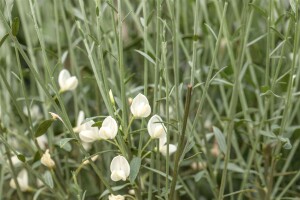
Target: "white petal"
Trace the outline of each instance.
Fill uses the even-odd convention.
[[[166,127],[163,125],[162,120],[158,115],[153,115],[148,122],[147,129],[149,134],[151,138],[161,138],[166,136]]]
[[[45,150],[46,149],[48,144],[48,140],[46,136],[47,135],[43,135],[41,136],[40,136],[36,138],[37,140],[37,142],[39,146],[42,150]]]
[[[167,142],[167,137],[165,136],[166,137],[161,137],[159,140],[159,148],[160,148],[166,144]]]
[[[104,139],[114,139],[117,134],[118,130],[118,126],[116,120],[110,116],[109,116],[105,118],[102,124],[102,127],[100,129],[99,134],[100,132],[100,137],[102,137]]]
[[[125,157],[119,155],[119,156],[114,157],[110,165],[110,168],[111,172],[121,170],[123,171],[126,177],[128,177],[130,173],[130,166],[128,162]]]
[[[91,130],[84,130],[80,132],[79,135],[80,139],[84,142],[89,143],[96,141],[97,139],[101,139],[100,138],[98,134],[98,132],[95,132]]]
[[[116,195],[110,194],[112,195],[109,195],[108,199],[111,200],[125,200],[125,197],[121,195]]]
[[[124,171],[120,170],[116,170],[114,171],[113,171],[111,175],[111,179],[114,181],[118,181],[121,180],[126,181],[126,175]]]
[[[140,93],[133,99],[133,100],[130,108],[132,113],[135,117],[147,117],[149,116],[151,112],[151,108],[149,104],[148,100],[145,96]]]
[[[174,154],[172,153],[176,152],[177,148],[177,146],[172,144],[169,144],[169,155]],[[160,147],[159,151],[163,154],[162,155],[166,156],[167,154],[167,145],[163,145],[165,146]]]
[[[70,74],[68,70],[64,69],[59,73],[59,75],[58,80],[60,88],[63,88],[65,85],[66,80],[70,78]]]
[[[85,115],[83,111],[81,110],[80,110],[78,115],[76,127],[77,125],[77,127],[81,126],[82,123],[84,119]]]
[[[72,90],[76,89],[76,88],[78,84],[78,79],[74,76],[70,77],[70,78],[66,80],[65,85],[65,90]]]
[[[28,174],[26,170],[24,169],[18,174],[17,178],[18,184],[19,182],[20,190],[23,191],[27,191],[29,189],[28,180]],[[16,189],[16,184],[14,180],[15,179],[11,179],[9,184],[10,184],[11,187],[15,189]]]

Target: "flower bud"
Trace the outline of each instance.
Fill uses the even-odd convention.
[[[61,93],[62,92],[70,90],[75,90],[78,84],[78,80],[75,76],[71,76],[68,70],[64,69],[63,69],[59,74],[58,80],[60,88]]]
[[[139,93],[133,100],[130,108],[132,113],[134,117],[140,118],[144,118],[149,116],[151,112],[151,108],[149,104],[148,99],[143,95]]]
[[[99,155],[96,155],[91,158],[91,159],[94,163],[95,159],[96,161]],[[90,160],[88,159],[84,161],[83,164],[84,165],[86,165],[90,163]]]
[[[55,163],[51,158],[49,151],[49,149],[47,149],[45,153],[43,155],[41,159],[41,163],[47,167],[49,168],[53,168],[55,165]]]
[[[128,162],[125,157],[119,155],[119,156],[114,157],[110,165],[111,177],[112,180],[114,181],[118,181],[122,180],[125,181],[129,175],[130,173],[130,166]]]
[[[114,119],[110,116],[109,116],[105,118],[99,131],[99,134],[100,138],[107,140],[108,139],[114,139],[116,137],[118,130],[118,126],[116,120]]]
[[[111,102],[113,106],[115,106],[115,102],[113,94],[111,88],[109,91],[109,97]]]

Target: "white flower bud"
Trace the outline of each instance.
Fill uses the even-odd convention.
[[[116,120],[114,119],[110,116],[109,116],[105,118],[99,131],[100,138],[107,140],[108,139],[114,139],[116,137],[118,130],[118,126]]]
[[[28,178],[28,174],[26,170],[24,169],[22,170],[21,170],[17,177],[17,181],[20,187],[20,190],[23,192],[28,191],[30,187],[29,188]],[[11,179],[9,183],[10,187],[14,189],[16,189],[17,188],[14,179]]]
[[[115,102],[113,94],[111,88],[109,91],[109,97],[112,104],[115,105]]]
[[[47,167],[49,168],[53,168],[55,165],[55,163],[51,158],[49,151],[49,149],[47,149],[45,153],[43,155],[41,159],[41,163]]]
[[[133,100],[130,108],[132,113],[134,117],[140,118],[144,118],[149,116],[151,112],[151,108],[149,104],[148,99],[143,95],[139,93]]]
[[[114,157],[110,165],[111,177],[112,180],[114,181],[118,181],[122,180],[125,181],[129,175],[130,173],[130,166],[128,162],[125,157],[119,155],[119,156]]]
[[[162,118],[157,115],[155,115],[150,118],[150,119],[147,126],[148,132],[151,138],[154,139],[161,138],[166,136],[166,128],[163,123]]]
[[[108,200],[125,200],[125,197],[121,195],[116,195],[111,194],[111,196],[110,194],[108,198],[110,199]]]
[[[60,89],[61,92],[71,90],[77,89],[76,88],[78,84],[78,80],[75,76],[71,76],[68,70],[64,69],[59,73],[59,75],[58,80],[60,88]]]

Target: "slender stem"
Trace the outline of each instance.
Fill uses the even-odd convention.
[[[189,114],[190,104],[192,93],[192,85],[188,85],[188,89],[186,97],[185,107],[184,114],[182,130],[180,135],[178,147],[178,150],[176,151],[174,165],[173,178],[171,184],[169,199],[174,199],[175,195],[175,191],[177,180],[178,172],[180,163],[180,159],[182,155],[186,142],[185,134],[186,132],[186,127]]]

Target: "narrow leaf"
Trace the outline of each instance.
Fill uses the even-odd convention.
[[[219,146],[219,147],[224,154],[226,154],[227,148],[227,147],[224,135],[217,127],[213,127],[213,131],[215,135],[217,142]]]
[[[12,26],[12,33],[14,36],[18,36],[17,35],[19,31],[19,19],[20,18],[16,17],[13,19]]]
[[[17,157],[21,162],[26,162],[26,159],[24,155],[20,154],[18,154]]]
[[[2,46],[6,39],[9,35],[8,33],[4,35],[0,41],[0,48]]]
[[[134,183],[134,181],[136,178],[138,174],[141,164],[141,158],[139,157],[134,157],[130,163],[130,172],[129,179],[131,183]]]
[[[146,53],[139,50],[134,50],[143,56],[149,61],[155,65],[156,65],[155,61],[147,54]]]

